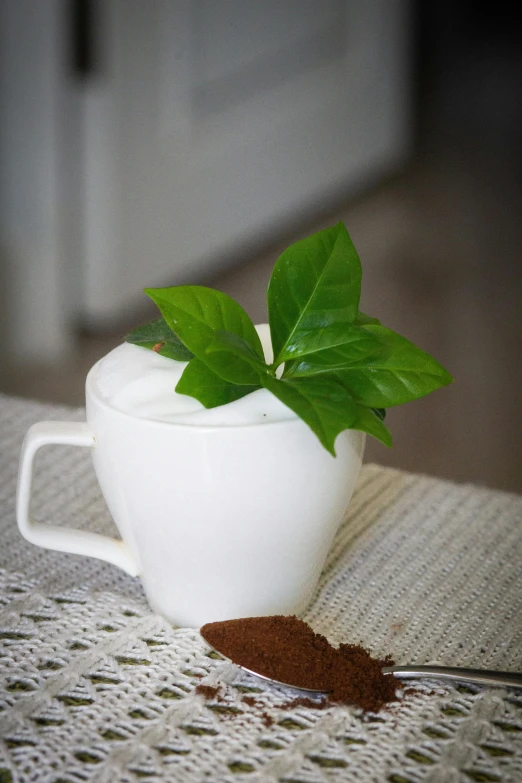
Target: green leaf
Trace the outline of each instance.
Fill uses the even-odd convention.
[[[384,424],[380,415],[374,410],[357,404],[357,416],[350,428],[360,430],[371,435],[388,447],[392,447],[392,437],[390,432]]]
[[[366,314],[359,310],[353,324],[359,326],[363,326],[371,324],[378,325],[382,325],[379,319],[373,317]]]
[[[301,418],[305,421],[328,451],[335,457],[334,445],[337,434],[351,427],[359,417],[357,408],[351,395],[341,384],[325,377],[317,378],[303,378],[298,380],[286,379],[278,379],[268,374],[260,376],[261,383]]]
[[[243,384],[259,384],[259,374],[270,371],[265,362],[261,360],[251,345],[239,336],[223,330],[217,330],[213,340],[207,348],[207,357],[210,353],[214,368],[222,378],[232,383]]]
[[[336,378],[351,392],[356,402],[371,408],[387,408],[417,399],[452,382],[454,378],[432,356],[419,348],[402,336],[383,326],[367,325],[366,329],[386,341],[390,349],[389,354],[382,359],[369,358],[368,362],[335,370]]]
[[[193,357],[193,353],[183,344],[177,335],[166,322],[164,318],[159,318],[134,329],[125,336],[124,341],[134,344],[153,350],[165,357],[184,362],[188,361]]]
[[[435,359],[406,339],[391,330],[379,325],[370,324],[360,329],[374,337],[383,347],[381,354],[371,355],[357,363],[331,364],[321,361],[322,355],[320,351],[293,364],[290,369],[290,376],[295,379],[307,377],[334,376],[353,396],[356,402],[370,408],[387,408],[419,398],[451,382],[453,378]],[[329,353],[325,352],[324,356],[328,359]]]
[[[217,375],[203,362],[197,358],[193,358],[186,367],[176,387],[176,392],[193,397],[203,404],[204,408],[211,408],[227,404],[243,397],[261,387],[259,383],[255,385],[237,385],[228,382]]]
[[[144,290],[157,305],[166,321],[195,356],[206,364],[221,377],[224,367],[223,356],[218,353],[207,353],[208,347],[213,343],[217,331],[223,330],[243,338],[253,349],[256,354],[263,360],[263,351],[259,337],[253,323],[242,307],[224,293],[200,286],[178,286],[176,287]],[[236,382],[250,384],[257,380],[250,365],[237,355],[233,360],[233,368],[228,368],[227,375],[233,374]]]
[[[357,315],[361,283],[361,267],[359,258],[344,224],[340,223],[335,226],[321,231],[290,246],[279,258],[275,265],[269,285],[267,298],[270,326],[276,366],[291,357],[303,333],[321,329],[335,323],[351,323]]]
[[[292,355],[293,361],[285,363],[284,377],[313,375],[325,371],[330,371],[335,368],[358,363],[371,359],[382,358],[390,352],[390,347],[385,341],[372,334],[364,328],[342,323],[335,323],[324,328],[301,333],[299,341],[293,348]]]

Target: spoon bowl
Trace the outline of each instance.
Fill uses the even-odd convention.
[[[259,679],[269,683],[274,686],[295,691],[309,697],[314,697],[327,696],[328,692],[323,690],[299,686],[276,679],[263,674],[234,661],[206,639],[204,634],[200,628],[200,634],[205,642],[211,650],[220,656],[225,661],[232,664],[241,670]]]

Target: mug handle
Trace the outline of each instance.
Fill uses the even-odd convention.
[[[132,576],[139,575],[139,566],[124,542],[92,532],[39,523],[33,520],[30,515],[30,507],[34,460],[36,453],[42,446],[56,444],[96,448],[96,439],[85,422],[42,421],[31,426],[25,437],[21,452],[18,482],[16,511],[18,527],[23,537],[30,542],[48,549],[94,557],[116,565]]]

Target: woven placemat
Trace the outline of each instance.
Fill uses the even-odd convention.
[[[82,420],[84,411],[0,397],[0,781],[65,783],[135,781],[276,781],[295,783],[344,780],[398,783],[472,781],[522,781],[522,692],[415,682],[391,708],[372,716],[342,705],[323,709],[287,706],[290,694],[268,687],[214,656],[195,630],[174,628],[148,608],[140,583],[107,563],[39,549],[23,541],[17,530],[14,511],[18,459],[23,435],[32,422],[44,419]],[[397,663],[438,663],[522,671],[522,499],[518,496],[365,465],[345,521],[338,532],[315,596],[303,618],[333,643],[358,642],[377,655],[391,654]],[[36,513],[43,520],[109,533],[114,529],[85,450],[50,446],[39,454],[34,488]],[[195,691],[198,685],[220,686],[219,695],[209,701]]]

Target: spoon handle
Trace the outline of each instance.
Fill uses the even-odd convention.
[[[399,678],[428,678],[444,680],[448,680],[500,687],[511,687],[522,688],[522,673],[494,671],[490,670],[453,667],[422,665],[416,666],[397,666],[382,668],[383,674],[393,674]]]

